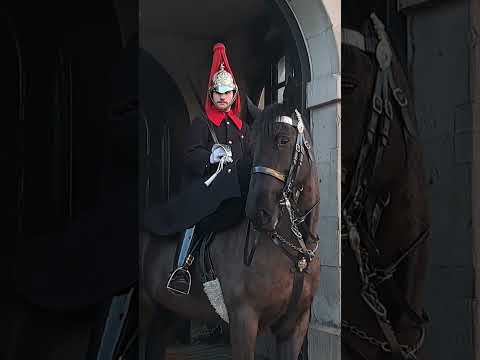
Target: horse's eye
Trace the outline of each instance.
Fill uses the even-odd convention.
[[[288,144],[290,140],[289,137],[285,136],[279,136],[278,139],[278,144],[280,145],[284,145]]]

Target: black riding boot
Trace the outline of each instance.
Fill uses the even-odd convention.
[[[171,274],[166,286],[172,293],[179,295],[187,295],[190,293],[191,283],[191,275],[188,269],[192,265],[194,257],[189,253],[192,246],[195,229],[195,225],[191,228],[187,229],[182,233],[179,255],[178,256],[177,267]]]

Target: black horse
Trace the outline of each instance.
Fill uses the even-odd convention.
[[[409,93],[407,80],[382,24],[377,15],[373,14],[364,21],[350,22],[351,28],[342,29],[342,244],[342,359],[410,359],[421,358],[421,346],[423,342],[426,317],[423,311],[424,286],[428,259],[428,245],[430,237],[430,222],[421,146],[416,133],[417,127],[412,99]]]
[[[215,310],[203,290],[198,268],[202,261],[196,261],[191,292],[188,296],[174,296],[165,287],[170,272],[177,242],[175,237],[155,238],[153,234],[144,233],[141,280],[142,284],[144,309],[151,309],[157,313],[154,326],[162,331],[162,337],[147,340],[157,347],[156,352],[164,353],[175,329],[175,320],[178,316],[215,323],[222,317],[229,325],[233,360],[253,360],[257,335],[267,328],[271,328],[277,339],[277,353],[274,359],[297,360],[308,328],[311,304],[319,283],[320,268],[319,257],[315,250],[318,246],[317,236],[319,183],[311,147],[311,140],[299,113],[292,115],[283,104],[272,105],[261,111],[250,103],[249,110],[255,119],[252,144],[255,148],[252,174],[246,208],[247,217],[239,224],[216,235],[210,249],[213,266],[221,286],[225,308],[218,304]],[[148,326],[144,326],[143,331],[148,331]],[[144,332],[141,337],[149,336]]]

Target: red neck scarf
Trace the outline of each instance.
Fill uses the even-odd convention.
[[[210,98],[209,94],[207,94],[205,105],[205,111],[209,120],[217,126],[219,126],[227,115],[234,123],[237,128],[241,129],[243,124],[242,120],[238,116],[241,110],[240,95],[238,93],[236,99],[232,105],[231,110],[227,112],[220,111],[215,107]],[[223,62],[225,71],[226,69],[233,77],[233,73],[229,64],[226,54],[225,46],[221,43],[216,43],[213,48],[213,56],[209,79],[209,86],[211,83],[214,75],[220,68],[221,63]]]
[[[235,114],[233,110],[227,111],[229,112],[224,112],[219,110],[212,105],[207,111],[207,115],[209,120],[218,127],[227,116],[230,118],[238,129],[242,129],[243,123],[241,119]]]

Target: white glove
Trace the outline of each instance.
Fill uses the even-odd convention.
[[[219,147],[213,150],[210,156],[210,163],[212,164],[220,162],[220,159],[224,156],[226,156],[226,153],[224,149],[220,147]]]
[[[212,164],[219,163],[222,158],[225,157],[225,161],[228,162],[233,162],[233,160],[231,156],[231,150],[228,154],[226,150],[226,149],[229,150],[230,149],[226,145],[214,144],[212,148],[212,151],[210,157],[210,163]]]

